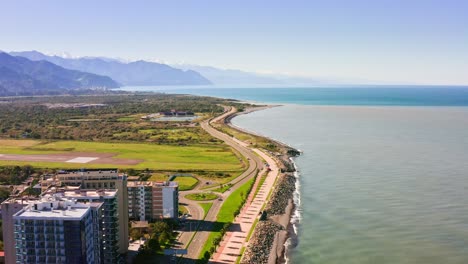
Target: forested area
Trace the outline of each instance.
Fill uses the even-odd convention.
[[[179,111],[189,111],[208,115],[224,111],[220,104],[236,104],[236,102],[215,98],[180,95],[154,94],[145,94],[131,95],[125,94],[123,95],[83,96],[34,97],[18,98],[0,98],[0,137],[5,138],[23,139],[72,140],[99,141],[148,141],[162,144],[199,143],[209,142],[214,140],[197,126],[187,121],[183,122],[153,122],[141,119],[142,115],[155,113],[175,109]]]

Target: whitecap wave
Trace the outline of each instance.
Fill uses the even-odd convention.
[[[295,204],[295,209],[291,217],[290,223],[291,223],[294,233],[294,235],[291,235],[286,241],[284,245],[285,249],[284,259],[286,264],[290,263],[290,256],[289,251],[297,245],[298,226],[302,220],[301,207],[300,184],[300,180],[299,178],[300,174],[298,169],[292,157],[290,159],[295,169],[294,175],[296,179],[295,186],[295,191],[293,196],[294,206]]]

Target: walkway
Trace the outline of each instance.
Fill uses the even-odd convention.
[[[279,175],[279,170],[275,160],[274,160],[263,152],[257,149],[252,149],[258,154],[269,164],[271,170],[268,174],[258,193],[253,200],[247,201],[240,214],[236,218],[231,227],[224,237],[223,240],[217,250],[213,255],[209,263],[236,263],[237,259],[241,254],[242,247],[248,246],[246,241],[247,237],[254,225],[255,221],[259,216],[260,212],[267,201],[268,195],[274,186],[276,180]],[[255,188],[251,191],[255,192]]]

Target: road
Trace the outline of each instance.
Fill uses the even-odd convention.
[[[223,141],[237,151],[248,160],[248,166],[247,170],[234,180],[230,182],[233,186],[229,190],[222,194],[222,200],[215,200],[211,208],[207,214],[204,221],[200,224],[199,230],[201,231],[196,232],[191,243],[187,248],[188,254],[183,256],[179,263],[195,263],[213,227],[213,224],[216,220],[220,209],[225,199],[234,191],[257,174],[257,169],[263,169],[263,162],[245,143],[241,142],[234,138],[217,130],[211,126],[211,123],[219,121],[236,112],[236,108],[231,108],[230,110],[215,118],[201,122],[201,127],[211,135]],[[192,215],[192,210],[198,214],[201,208],[196,202],[188,200],[182,197],[181,201],[187,204],[190,212]],[[191,236],[183,234],[184,238],[178,241],[182,243],[180,246],[185,245],[190,240]],[[189,192],[181,193],[181,196],[185,195]],[[193,217],[195,219],[194,214]]]

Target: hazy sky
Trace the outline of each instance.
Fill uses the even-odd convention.
[[[266,1],[221,1],[186,0],[150,1],[82,0],[78,1],[20,0],[0,0],[0,49],[5,51],[36,50],[56,53],[67,51],[74,55],[106,56],[130,59],[156,59],[173,63],[182,62],[261,72],[274,72],[323,77],[339,77],[390,82],[447,84],[468,84],[468,0],[380,0]]]

